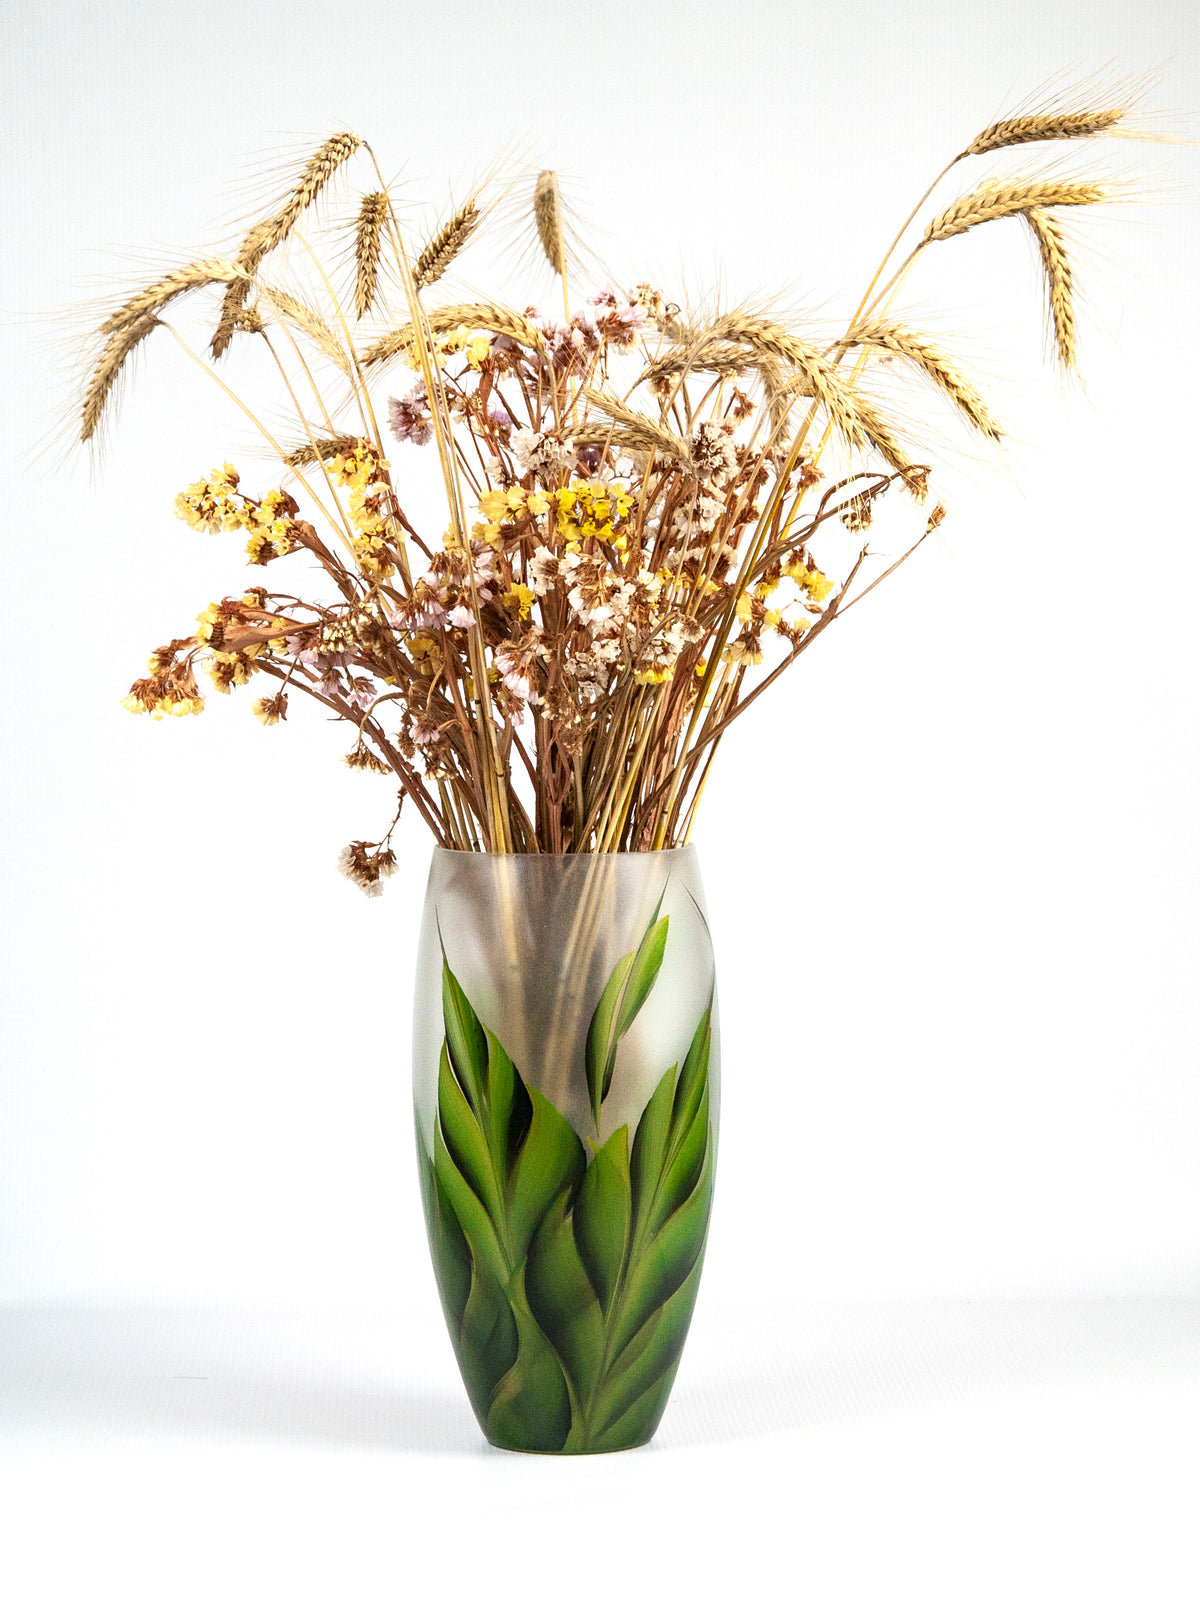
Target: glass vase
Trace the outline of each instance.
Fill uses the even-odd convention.
[[[544,1453],[595,1453],[632,1448],[651,1439],[668,1401],[697,1292],[712,1196],[719,1087],[714,965],[695,848],[670,851],[595,855],[495,855],[436,849],[430,873],[419,949],[414,1017],[414,1092],[419,1159],[432,1258],[448,1328],[471,1404],[488,1441],[504,1449]]]

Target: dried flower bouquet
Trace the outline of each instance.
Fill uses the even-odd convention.
[[[252,227],[234,254],[196,259],[115,305],[100,327],[82,405],[81,439],[96,439],[130,358],[149,337],[183,339],[170,317],[186,295],[220,296],[208,353],[213,377],[240,343],[263,346],[294,412],[291,437],[250,415],[278,462],[266,476],[223,465],[180,493],[175,510],[198,530],[238,533],[263,580],[207,605],[194,630],[159,647],[124,702],[132,711],[186,716],[204,708],[199,668],[220,693],[265,678],[253,712],[267,726],[284,721],[297,691],[351,725],[348,765],[393,778],[445,848],[560,853],[660,850],[685,842],[723,734],[823,632],[911,554],[945,515],[934,503],[901,557],[878,572],[867,535],[880,498],[893,489],[924,502],[929,453],[871,387],[881,359],[934,387],[982,440],[998,441],[1002,430],[981,394],[950,354],[893,308],[897,293],[928,249],[985,223],[1014,218],[1026,227],[1044,270],[1054,348],[1064,370],[1078,360],[1074,284],[1065,217],[1114,197],[1114,184],[1050,174],[991,176],[938,210],[906,252],[914,209],[839,336],[823,341],[752,308],[691,319],[645,283],[626,293],[603,287],[572,310],[570,235],[555,174],[539,174],[529,224],[562,286],[562,317],[486,302],[438,304],[433,291],[488,217],[488,194],[473,192],[423,244],[412,239],[366,143],[342,132],[317,149],[277,208]],[[1127,100],[1008,117],[986,128],[946,168],[1018,145],[1124,133]],[[405,471],[431,446],[445,496],[444,532],[405,510]],[[343,854],[343,870],[371,894],[394,866],[390,828],[379,842],[355,841]],[[316,233],[320,203],[358,164],[371,179],[351,222]],[[302,597],[274,575],[317,567],[323,581]]]

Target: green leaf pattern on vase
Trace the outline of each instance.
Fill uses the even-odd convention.
[[[523,1078],[498,1039],[481,1022],[443,956],[442,999],[445,1039],[440,1058],[432,1152],[420,1150],[427,1225],[440,1294],[464,1382],[484,1433],[493,1444],[515,1450],[548,1453],[593,1453],[631,1448],[651,1438],[666,1405],[695,1302],[712,1197],[714,1149],[708,1077],[712,1033],[710,996],[683,1062],[664,1071],[636,1126],[621,1125],[590,1153],[567,1117]],[[595,1122],[615,1071],[619,1045],[654,985],[662,964],[670,920],[656,911],[639,944],[617,963],[591,1019],[584,1062]]]

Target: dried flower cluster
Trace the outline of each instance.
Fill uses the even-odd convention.
[[[221,693],[266,678],[252,711],[265,726],[282,723],[297,692],[345,720],[352,733],[347,765],[393,778],[443,846],[504,852],[652,850],[686,841],[711,762],[725,731],[839,615],[898,566],[943,519],[940,504],[924,512],[905,553],[875,576],[867,536],[880,498],[895,488],[921,503],[929,475],[870,381],[877,360],[928,381],[984,440],[1000,439],[1000,424],[951,355],[892,309],[898,288],[921,252],[986,221],[1018,216],[1030,229],[1043,267],[1060,362],[1076,363],[1073,277],[1061,212],[1111,197],[1104,183],[991,177],[938,213],[881,288],[907,230],[903,229],[840,338],[823,341],[748,308],[692,323],[646,283],[626,293],[604,286],[560,317],[488,303],[425,305],[423,297],[467,246],[486,213],[472,194],[423,246],[407,239],[377,166],[353,216],[353,289],[340,297],[323,270],[319,294],[291,293],[269,273],[280,247],[351,160],[375,162],[367,145],[342,133],[317,150],[279,206],[229,259],[207,256],[143,289],[105,319],[82,408],[82,437],[97,432],[123,364],[181,296],[215,287],[222,296],[209,354],[217,362],[242,339],[263,341],[296,403],[299,441],[278,451],[278,469],[249,488],[233,465],[221,465],[178,495],[176,512],[196,529],[238,537],[252,568],[319,568],[322,592],[301,598],[268,579],[207,605],[190,633],[157,648],[124,704],[154,717],[200,712],[203,676]],[[1042,139],[1092,138],[1117,128],[1126,109],[1116,104],[1010,119],[987,128],[956,160]],[[444,532],[410,522],[400,485],[419,451],[436,454],[447,501]],[[561,195],[553,173],[538,176],[530,222],[569,304]],[[376,845],[357,840],[342,853],[342,870],[370,894],[395,867],[389,835]],[[402,315],[387,307],[387,285],[403,286]]]

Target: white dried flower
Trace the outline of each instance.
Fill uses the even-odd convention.
[[[546,481],[554,481],[574,462],[574,454],[569,448],[551,436],[526,428],[513,430],[510,446],[522,473],[533,472]]]

